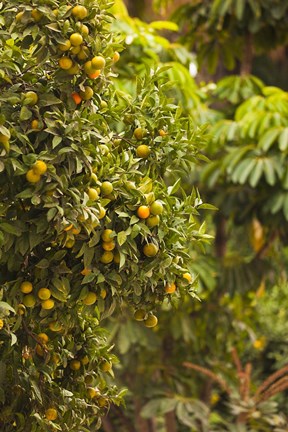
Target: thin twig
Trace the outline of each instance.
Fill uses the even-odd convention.
[[[268,389],[266,392],[262,393],[257,401],[257,403],[259,403],[267,400],[278,393],[279,393],[287,389],[288,387],[288,378],[286,377],[280,380]]]
[[[184,362],[183,365],[184,366],[186,367],[200,372],[207,376],[209,376],[211,379],[219,384],[223,390],[229,394],[231,393],[231,391],[229,387],[225,381],[214,373],[208,369],[192,363],[188,362]]]
[[[260,386],[255,393],[255,396],[253,397],[257,398],[260,394],[261,393],[267,390],[270,385],[274,382],[280,377],[286,373],[288,373],[288,365],[285,366],[274,373],[267,378]]]

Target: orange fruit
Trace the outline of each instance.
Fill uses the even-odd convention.
[[[24,98],[24,104],[27,105],[31,106],[35,105],[38,101],[38,95],[33,91],[29,91],[25,93]]]
[[[163,205],[160,200],[155,200],[150,206],[150,210],[153,215],[160,215],[163,213],[164,207],[163,209]]]
[[[104,207],[100,206],[99,211],[98,218],[99,220],[103,219],[106,215],[106,209]]]
[[[49,329],[54,332],[59,332],[63,330],[63,328],[61,324],[57,321],[53,321],[49,323]]]
[[[104,361],[101,361],[99,366],[101,371],[105,372],[109,372],[112,368],[112,364],[111,362],[107,360],[102,360]]]
[[[93,292],[88,292],[86,297],[83,299],[83,303],[86,305],[91,305],[95,303],[97,299],[97,295]]]
[[[44,344],[48,342],[49,340],[49,338],[47,334],[45,333],[39,333],[38,336],[37,336],[41,343]]]
[[[71,43],[72,46],[80,46],[82,44],[83,40],[83,38],[81,34],[79,33],[73,33],[70,37],[69,39]]]
[[[88,355],[85,355],[85,356],[81,358],[81,362],[83,366],[84,364],[84,366],[88,364],[89,363],[89,359]]]
[[[89,74],[88,75],[89,78],[92,79],[96,79],[98,76],[99,78],[99,76],[101,72],[100,70],[96,70],[96,71]]]
[[[114,188],[113,189],[113,185],[112,183],[108,181],[104,181],[102,184],[100,190],[101,188],[101,193],[105,196],[109,195],[110,194],[111,194]]]
[[[113,233],[114,232],[110,229],[105,229],[102,234],[101,237],[101,239],[105,242],[110,242],[112,240],[112,236],[111,236]]]
[[[51,291],[47,288],[40,288],[37,295],[38,295],[38,297],[42,300],[48,300],[51,296]]]
[[[70,75],[76,75],[80,72],[80,68],[79,68],[78,64],[74,63],[76,64],[71,65],[73,66],[67,70],[67,73]]]
[[[137,209],[137,216],[142,219],[147,219],[150,215],[150,210],[148,206],[143,205],[141,206]]]
[[[48,299],[43,301],[42,300],[41,305],[44,310],[48,310],[53,309],[55,303],[53,299]]]
[[[136,149],[136,156],[139,158],[143,158],[143,159],[147,158],[150,154],[151,153],[151,149],[147,145],[143,144],[141,145],[139,145]]]
[[[35,9],[34,8],[31,12],[31,15],[35,22],[39,22],[41,19],[43,15],[39,10]]]
[[[160,221],[160,217],[157,215],[152,215],[154,216],[150,216],[146,219],[146,223],[149,228],[154,228],[154,227],[159,225]]]
[[[57,410],[53,408],[48,408],[45,412],[45,416],[47,420],[52,421],[56,420],[58,415]]]
[[[80,96],[82,99],[83,100],[88,100],[92,98],[94,93],[93,89],[91,87],[87,86],[84,89],[84,91],[80,91]]]
[[[114,63],[118,62],[120,58],[120,56],[119,52],[115,51],[115,52],[112,59]]]
[[[156,256],[159,250],[159,247],[154,243],[148,243],[143,247],[143,251],[144,255],[148,257],[152,257]]]
[[[103,288],[101,288],[100,293],[100,297],[103,299],[105,299],[107,295],[107,293],[105,289]]]
[[[30,169],[26,174],[26,178],[29,183],[38,183],[36,182],[40,181],[41,177],[39,174],[35,173],[33,169]]]
[[[113,253],[110,251],[106,251],[101,255],[100,260],[100,262],[104,264],[108,264],[112,262],[114,257]]]
[[[158,318],[153,314],[149,314],[147,318],[144,321],[145,326],[149,328],[152,328],[156,326],[158,322]]]
[[[92,387],[90,387],[87,389],[87,393],[89,397],[90,398],[92,399],[99,395],[99,390]]]
[[[32,294],[28,294],[24,296],[23,301],[24,306],[29,307],[34,307],[36,303],[36,299],[34,295]]]
[[[85,35],[88,35],[89,33],[89,29],[87,25],[83,24],[82,24],[80,28],[81,33]]]
[[[113,251],[111,250],[115,249],[116,245],[116,243],[112,240],[108,242],[103,242],[102,244],[102,248],[106,251]]]
[[[167,135],[167,131],[166,133],[162,128],[160,131],[159,129],[159,135],[163,137]]]
[[[88,77],[90,73],[91,74],[95,72],[95,68],[93,68],[92,63],[90,60],[84,63],[84,70],[88,75]]]
[[[77,92],[73,92],[72,95],[71,95],[76,105],[80,104],[82,102],[82,98],[80,96]]]
[[[4,326],[4,320],[2,319],[0,319],[0,330],[2,330]]]
[[[188,281],[190,284],[192,281],[192,277],[190,273],[185,273],[181,276]]]
[[[94,70],[100,70],[104,68],[106,63],[105,58],[102,56],[96,56],[92,58],[91,63],[92,61],[92,66]]]
[[[68,51],[71,47],[71,43],[69,39],[68,38],[65,42],[61,43],[58,44],[58,47],[61,52],[63,52]]]
[[[166,293],[171,294],[175,292],[176,290],[176,285],[173,281],[173,283],[166,284],[165,287],[165,291]]]
[[[81,275],[86,276],[90,274],[92,270],[86,267],[81,271]]]
[[[80,20],[82,20],[87,17],[88,13],[87,8],[81,5],[76,5],[78,6],[73,7],[72,11],[72,15],[76,18]]]
[[[78,360],[75,359],[73,360],[69,363],[70,368],[74,371],[78,371],[81,367],[81,362]]]
[[[28,281],[25,281],[21,283],[20,288],[21,292],[27,294],[31,293],[33,289],[33,287],[32,283]]]
[[[134,312],[134,319],[137,321],[142,321],[144,320],[146,315],[146,311],[142,309],[139,309]]]
[[[140,127],[139,127],[135,129],[133,135],[134,133],[134,137],[138,140],[142,140],[143,138],[147,133],[146,129],[144,129]]]
[[[38,128],[39,130],[39,121],[36,119],[35,119],[31,121],[31,129],[37,130]]]
[[[98,199],[99,197],[97,190],[94,188],[89,188],[87,194],[88,192],[89,199],[92,201],[94,201]]]
[[[47,165],[44,161],[40,160],[39,160],[34,163],[32,168],[35,174],[42,175],[46,173],[47,169]]]
[[[65,56],[59,59],[58,63],[61,69],[66,70],[70,69],[73,65],[73,63],[71,59],[69,57]]]

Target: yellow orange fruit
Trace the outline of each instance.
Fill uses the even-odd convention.
[[[151,149],[145,144],[141,144],[143,145],[139,145],[136,149],[136,156],[139,158],[145,159],[146,158],[150,155],[151,151]]]
[[[38,94],[33,91],[29,91],[24,94],[24,103],[25,105],[34,106],[38,101]]]
[[[81,362],[78,360],[75,359],[73,360],[69,363],[69,367],[74,371],[78,371],[81,367]]]
[[[61,52],[63,52],[68,51],[71,47],[71,43],[69,39],[68,38],[65,42],[58,44],[58,47]]]
[[[102,248],[106,251],[111,251],[115,249],[116,245],[116,243],[112,240],[108,242],[103,242],[102,244]]]
[[[44,161],[40,160],[39,160],[34,163],[32,168],[34,173],[40,175],[42,175],[46,173],[47,169],[47,165]]]
[[[159,250],[159,247],[154,243],[147,243],[143,248],[143,252],[145,256],[150,257],[155,257]]]
[[[57,321],[53,321],[49,323],[49,329],[54,332],[59,332],[63,330],[63,326]]]
[[[118,62],[120,58],[120,56],[119,52],[115,51],[115,52],[112,59],[114,63]]]
[[[88,73],[88,77],[91,79],[95,79],[98,78],[101,72],[100,70],[96,70],[95,72]]]
[[[156,326],[158,322],[158,318],[153,314],[149,314],[147,318],[144,321],[145,326],[149,328],[152,328]]]
[[[49,340],[49,338],[47,334],[45,333],[39,333],[37,336],[41,343],[44,344],[48,342]]]
[[[82,44],[83,40],[83,38],[81,34],[79,33],[73,33],[70,37],[69,39],[71,43],[72,46],[80,46]]]
[[[107,360],[104,360],[100,362],[99,366],[101,370],[101,371],[105,372],[109,372],[112,368],[112,364],[111,362]]]
[[[100,70],[104,68],[106,64],[105,58],[102,56],[96,56],[92,58],[91,63],[92,61],[92,66],[94,70]]]
[[[181,276],[188,281],[190,284],[192,281],[192,277],[190,273],[185,273]]]
[[[36,119],[35,119],[31,121],[31,129],[37,130],[38,128],[39,130],[39,121]]]
[[[35,173],[33,169],[29,169],[31,170],[28,170],[26,174],[26,178],[29,183],[38,183],[36,182],[40,181],[41,177],[39,174]]]
[[[99,395],[99,390],[92,387],[90,387],[87,389],[87,393],[89,397],[90,398],[92,399]]]
[[[72,96],[72,98],[76,105],[80,104],[82,102],[82,98],[80,96],[77,92],[73,92],[71,96]]]
[[[134,312],[134,319],[137,321],[143,321],[145,319],[146,315],[146,311],[142,309],[139,309]]]
[[[104,207],[100,206],[99,211],[98,217],[100,221],[102,219],[106,216],[106,209]]]
[[[27,294],[31,293],[33,289],[33,287],[32,283],[28,281],[25,281],[21,283],[20,288],[21,292]]]
[[[88,192],[89,199],[92,201],[94,201],[98,199],[99,197],[97,190],[94,188],[89,188],[87,194]]]
[[[160,221],[160,217],[157,215],[151,215],[153,216],[149,216],[146,220],[146,223],[149,228],[152,228],[159,225]]]
[[[86,296],[83,300],[83,303],[86,305],[91,305],[95,303],[97,299],[97,295],[93,292],[88,292]]]
[[[146,129],[145,129],[141,127],[137,127],[134,131],[133,136],[134,134],[134,137],[138,140],[142,140],[145,135],[146,137],[147,132]]]
[[[48,288],[42,287],[44,288],[40,288],[37,294],[40,299],[43,300],[48,300],[51,296],[51,292]]]
[[[4,326],[4,320],[2,319],[0,319],[0,330],[2,330]]]
[[[81,5],[76,5],[78,6],[74,6],[72,10],[72,15],[77,19],[82,20],[87,17],[88,13],[87,8]]]
[[[113,231],[110,229],[105,229],[102,234],[101,237],[101,239],[105,242],[110,242],[112,239]]]
[[[31,12],[31,15],[33,19],[35,22],[39,22],[43,16],[43,15],[39,10],[35,9],[34,8]]]
[[[90,86],[86,86],[84,89],[84,91],[80,91],[80,96],[82,99],[83,100],[90,100],[93,96],[94,92],[92,88]]]
[[[65,56],[60,58],[58,63],[61,69],[66,70],[70,69],[72,67],[73,63],[73,61],[68,57]]]
[[[100,260],[100,262],[104,264],[108,264],[112,262],[114,257],[113,253],[110,251],[106,251],[101,255]]]
[[[53,308],[55,304],[54,300],[50,298],[50,299],[45,300],[41,302],[41,305],[44,310],[48,310],[53,309]]]
[[[165,292],[169,294],[171,294],[175,292],[176,290],[176,285],[173,281],[172,283],[169,283],[165,285]]]
[[[36,303],[36,299],[34,295],[32,294],[28,294],[24,296],[23,301],[24,306],[29,307],[34,307]]]

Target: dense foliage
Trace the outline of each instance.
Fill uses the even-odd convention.
[[[13,0],[1,4],[0,17],[1,30],[0,45],[0,186],[0,276],[1,280],[0,325],[0,425],[2,431],[94,430],[100,427],[100,419],[112,403],[120,404],[121,392],[114,386],[112,364],[116,362],[105,332],[98,324],[102,319],[112,314],[115,308],[144,322],[145,327],[155,327],[158,320],[153,312],[158,304],[171,298],[178,302],[187,295],[195,297],[194,286],[196,281],[191,264],[190,256],[196,245],[206,239],[203,226],[199,228],[196,215],[203,204],[197,192],[186,196],[179,181],[168,187],[163,179],[168,172],[192,168],[204,141],[203,133],[169,98],[169,91],[173,85],[156,65],[137,80],[137,94],[129,94],[115,85],[115,64],[119,59],[122,48],[121,37],[111,31],[111,4],[103,0],[73,4],[50,0],[46,2],[17,2]]]

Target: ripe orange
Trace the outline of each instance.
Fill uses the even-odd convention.
[[[175,292],[176,290],[176,285],[173,281],[173,283],[166,284],[165,287],[165,291],[166,293],[171,294]]]
[[[77,55],[77,58],[80,60],[84,60],[88,58],[89,56],[89,49],[85,46],[83,46]]]
[[[2,330],[4,326],[4,322],[3,319],[0,319],[0,330]]]
[[[90,60],[84,63],[84,69],[85,73],[89,75],[90,74],[94,73],[95,72],[95,68],[93,68],[92,63]]]
[[[101,298],[104,299],[106,298],[107,294],[106,290],[103,288],[101,288],[100,295]],[[115,256],[114,257],[115,259]]]
[[[74,371],[78,371],[81,367],[81,362],[78,360],[75,359],[71,361],[69,365],[72,370]]]
[[[98,76],[99,78],[99,76],[101,72],[100,70],[96,70],[96,71],[89,74],[88,75],[89,78],[92,79],[96,79]]]
[[[82,102],[82,98],[80,96],[77,92],[73,92],[72,95],[71,95],[76,105],[80,104]]]
[[[148,206],[143,205],[141,206],[137,209],[137,216],[142,219],[147,219],[150,215],[150,210]]]
[[[65,247],[71,249],[72,249],[75,243],[75,239],[73,238],[68,238],[65,243]]]
[[[30,169],[26,174],[26,178],[29,183],[36,183],[41,180],[39,179],[41,178],[39,174],[35,173],[33,169]]]
[[[53,408],[48,408],[45,412],[45,416],[47,420],[52,421],[56,420],[58,415],[57,410]]]
[[[71,68],[73,64],[72,60],[69,57],[65,56],[59,59],[58,63],[61,69],[66,70],[70,69]]]
[[[80,5],[76,5],[78,6],[73,7],[72,11],[72,15],[77,19],[82,20],[87,17],[88,13],[86,7]]]
[[[42,300],[48,300],[51,296],[51,291],[47,288],[40,288],[37,295],[38,295],[38,297]]]
[[[162,214],[164,209],[162,204],[161,201],[157,200],[150,205],[150,210],[153,215],[160,215]]]
[[[111,251],[115,249],[116,245],[116,243],[112,240],[108,242],[103,242],[102,244],[102,248],[106,251]]]
[[[118,251],[116,251],[114,252],[114,256],[113,260],[115,264],[119,264],[120,262],[120,255]]]
[[[31,293],[33,289],[33,287],[32,283],[28,281],[25,281],[21,283],[20,288],[21,292],[27,294]]]
[[[87,389],[87,393],[89,397],[90,398],[92,399],[99,395],[99,390],[92,387],[90,387]]]
[[[36,119],[35,119],[31,121],[31,129],[37,130],[38,128],[39,130],[39,121]]]
[[[113,253],[110,251],[106,251],[101,255],[100,260],[100,262],[104,264],[108,264],[112,262],[114,257]]]
[[[39,160],[35,162],[32,168],[35,174],[42,175],[46,173],[47,169],[47,165],[44,161],[40,160]]]
[[[166,133],[162,128],[160,131],[159,129],[159,135],[163,137],[167,135],[167,131]]]
[[[106,63],[105,58],[102,56],[96,56],[92,58],[91,63],[92,61],[92,66],[94,70],[100,70],[104,68]]]
[[[91,305],[95,303],[97,299],[97,295],[93,292],[88,292],[86,297],[83,299],[83,303],[86,305]]]
[[[81,275],[86,276],[90,274],[92,270],[86,267],[81,271]]]
[[[136,155],[137,157],[145,159],[146,158],[150,155],[151,151],[151,150],[148,145],[143,144],[141,145],[139,145],[136,149]]]
[[[99,220],[103,219],[106,215],[106,209],[104,207],[100,206],[99,211],[98,218]]]
[[[47,334],[45,333],[39,333],[38,336],[37,336],[40,341],[43,344],[47,343],[49,340],[49,338]]]
[[[153,314],[150,314],[144,321],[146,327],[151,328],[155,327],[156,326],[158,322],[158,318]]]
[[[105,229],[102,234],[101,237],[101,239],[105,242],[110,242],[112,240],[112,236],[113,232],[111,229]]]
[[[79,33],[73,33],[70,37],[69,39],[71,43],[72,46],[80,46],[82,44],[83,40],[83,38],[81,34]]]
[[[148,243],[143,247],[143,251],[144,255],[148,257],[152,257],[156,256],[159,250],[159,247],[154,243]]]
[[[115,51],[115,52],[112,59],[114,63],[118,62],[120,58],[120,56],[119,52]]]
[[[54,332],[59,332],[63,330],[62,324],[57,321],[53,321],[49,323],[49,329]]]
[[[81,362],[83,366],[84,364],[84,366],[88,364],[89,363],[89,359],[88,355],[85,355],[85,356],[81,358]]]
[[[48,299],[41,302],[42,309],[43,308],[45,310],[49,310],[53,308],[55,303],[53,299]]]
[[[192,277],[190,273],[185,273],[181,276],[189,282],[187,283],[191,283],[192,281]]]
[[[80,68],[79,68],[78,64],[74,63],[76,64],[71,65],[73,66],[67,70],[67,73],[70,75],[76,75],[80,72]]]
[[[81,33],[85,35],[88,35],[89,33],[89,28],[86,26],[88,25],[82,24],[80,28]]]

